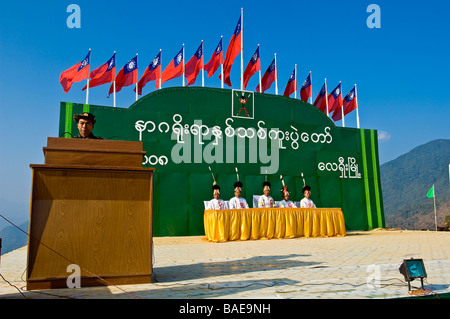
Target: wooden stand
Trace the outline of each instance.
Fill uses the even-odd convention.
[[[47,147],[44,147],[45,165],[29,165],[32,169],[32,180],[27,269],[27,289],[68,288],[68,281],[75,282],[75,268],[80,270],[81,287],[90,286],[147,283],[151,282],[152,268],[152,190],[153,168],[142,168],[142,142],[48,138]]]

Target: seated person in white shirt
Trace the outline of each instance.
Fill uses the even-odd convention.
[[[258,202],[258,208],[264,207],[267,208],[275,207],[275,203],[273,199],[270,195],[271,192],[270,187],[271,186],[270,182],[267,182],[267,181],[263,183],[263,190],[264,194],[259,197]]]
[[[316,206],[312,200],[310,199],[309,198],[311,194],[311,190],[310,186],[306,185],[303,189],[302,191],[305,197],[300,201],[300,207],[303,208],[316,208]]]
[[[282,208],[296,208],[296,206],[294,202],[289,199],[290,198],[290,194],[286,185],[281,190],[282,195],[284,199],[279,203],[279,207]]]
[[[238,181],[234,185],[235,189],[234,191],[235,197],[231,198],[229,202],[229,209],[242,209],[249,208],[249,206],[246,200],[246,199],[241,197],[241,189],[243,185],[242,183]]]
[[[211,210],[217,210],[226,209],[225,204],[225,202],[221,199],[220,198],[220,186],[218,185],[214,182],[214,184],[212,188],[213,190],[213,194],[214,198],[213,199],[209,201],[208,209]]]

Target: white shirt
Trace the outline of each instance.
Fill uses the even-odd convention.
[[[209,201],[208,209],[211,210],[217,210],[226,209],[225,204],[225,202],[221,199],[213,199]]]
[[[268,208],[275,207],[275,203],[272,197],[271,196],[261,195],[258,200],[258,206],[259,208],[263,207]]]
[[[290,200],[286,202],[284,199],[279,203],[279,207],[284,208],[296,208],[296,206],[294,202]]]
[[[245,198],[239,197],[240,198],[234,197],[230,199],[229,204],[229,209],[240,209],[249,208],[249,206]]]
[[[300,202],[300,207],[303,208],[316,208],[316,206],[312,200],[311,199],[303,198]]]

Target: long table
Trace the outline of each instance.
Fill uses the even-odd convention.
[[[204,210],[204,224],[206,239],[212,242],[221,242],[243,240],[276,239],[304,237],[321,237],[346,236],[344,217],[341,208],[251,208],[247,209]]]

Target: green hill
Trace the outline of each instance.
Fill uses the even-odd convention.
[[[391,228],[412,229],[435,229],[435,223],[433,199],[427,198],[426,194],[434,183],[435,187],[438,225],[443,225],[445,216],[450,214],[450,188],[449,175],[450,153],[450,140],[439,139],[417,147],[396,159],[381,165],[380,169],[386,225]]]

